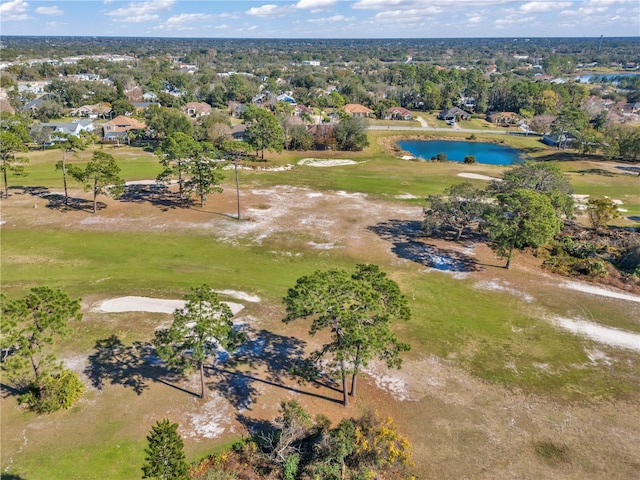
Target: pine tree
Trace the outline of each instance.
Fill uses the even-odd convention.
[[[148,446],[145,450],[145,462],[142,468],[143,474],[143,478],[150,478],[162,480],[186,480],[190,478],[189,473],[189,467],[183,450],[184,443],[181,437],[177,432],[178,423],[171,423],[166,417],[153,426],[149,436],[147,436]]]

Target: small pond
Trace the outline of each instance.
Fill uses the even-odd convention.
[[[501,145],[491,143],[460,141],[432,140],[404,140],[397,143],[400,148],[410,153],[417,158],[425,160],[429,160],[435,157],[440,153],[444,153],[448,161],[463,162],[466,156],[474,156],[479,164],[504,165],[511,165],[523,163],[524,159],[520,157],[519,152],[515,149]]]

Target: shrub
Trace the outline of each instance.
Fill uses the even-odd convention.
[[[70,370],[64,369],[60,373],[43,377],[38,383],[34,382],[29,386],[28,392],[21,396],[19,401],[30,409],[38,413],[52,413],[60,410],[69,408],[80,398],[84,391],[84,386],[76,373]]]
[[[475,156],[471,155],[468,155],[464,157],[464,163],[467,164],[475,164],[476,162],[477,161]]]
[[[437,154],[435,158],[435,161],[442,162],[446,162],[448,159],[446,154],[442,152],[441,152]]]

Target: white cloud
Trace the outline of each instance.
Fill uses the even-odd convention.
[[[254,16],[263,17],[267,17],[282,16],[286,14],[289,9],[285,7],[280,7],[276,5],[271,4],[267,4],[259,7],[253,7],[246,11],[246,14]]]
[[[512,16],[508,16],[502,19],[498,19],[494,21],[495,27],[503,28],[511,26],[518,24],[531,24],[536,21],[536,17],[532,16],[528,17],[523,17],[514,15]]]
[[[127,6],[106,12],[106,15],[116,17],[122,22],[135,23],[139,23],[158,19],[159,17],[155,12],[165,11],[170,9],[175,4],[176,0],[150,0],[152,1],[136,2],[132,2]]]
[[[36,13],[43,15],[62,15],[65,13],[57,6],[54,6],[50,7],[39,7],[35,9]]]
[[[198,23],[211,20],[215,17],[209,14],[195,13],[190,14],[182,14],[174,16],[168,18],[164,25],[171,27],[190,26],[194,23]]]
[[[299,9],[308,9],[314,11],[318,11],[325,10],[331,7],[337,3],[337,0],[300,0],[295,6]]]
[[[376,9],[380,10],[393,7],[424,9],[426,2],[423,0],[359,0],[354,3],[353,8],[358,9]],[[462,7],[466,8],[471,7],[478,8],[499,6],[500,5],[517,3],[517,0],[432,0],[427,3],[432,7],[441,7],[445,8]]]
[[[308,20],[309,23],[317,23],[322,24],[342,22],[349,21],[353,21],[356,19],[353,17],[346,17],[340,14],[333,15],[335,16],[321,18],[311,19]]]
[[[27,20],[29,17],[27,13],[28,3],[22,0],[14,0],[0,4],[0,15],[3,21],[8,21]]]
[[[570,2],[550,2],[532,1],[534,2],[529,2],[520,6],[520,11],[527,13],[541,13],[559,10],[570,7],[573,4]]]
[[[468,18],[468,22],[473,24],[478,23],[480,23],[485,20],[485,18],[481,16],[472,16]]]
[[[258,28],[257,25],[254,25],[250,27],[246,30],[251,31],[256,30]]]

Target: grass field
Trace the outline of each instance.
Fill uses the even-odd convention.
[[[564,279],[544,272],[535,256],[519,254],[508,272],[484,244],[457,244],[416,237],[424,197],[465,179],[457,175],[470,172],[499,178],[507,167],[402,161],[384,146],[399,133],[377,132],[370,132],[371,146],[361,153],[327,152],[322,157],[355,160],[356,164],[325,168],[298,166],[289,171],[243,170],[239,173],[243,220],[237,221],[232,171],[228,172],[224,193],[210,196],[205,208],[185,209],[154,202],[145,197],[128,201],[99,198],[106,206],[95,215],[81,209],[66,209],[45,196],[29,194],[29,186],[60,193],[63,181],[53,165],[62,157],[59,151],[30,152],[29,177],[10,177],[11,198],[2,200],[2,291],[12,297],[40,284],[63,289],[83,301],[84,321],[73,326],[74,334],[58,346],[57,356],[84,375],[89,390],[72,410],[39,417],[20,408],[11,389],[2,388],[1,472],[25,479],[102,479],[139,478],[146,436],[152,424],[165,416],[179,423],[191,462],[246,434],[250,422],[273,419],[280,399],[298,399],[313,413],[326,413],[333,421],[371,408],[392,416],[413,443],[418,478],[634,478],[640,474],[637,456],[640,353],[595,342],[554,327],[552,317],[577,318],[631,332],[640,332],[640,304],[563,289]],[[320,269],[336,267],[350,269],[358,262],[376,263],[399,283],[412,308],[412,320],[396,328],[400,337],[413,345],[399,373],[375,365],[364,380],[358,400],[346,411],[325,398],[338,395],[330,389],[296,385],[279,370],[301,348],[312,348],[319,341],[308,337],[305,324],[282,325],[282,299],[298,277]],[[205,283],[217,289],[246,292],[261,299],[248,304],[238,317],[248,325],[250,339],[273,356],[257,354],[207,372],[209,396],[205,403],[171,385],[190,390],[195,380],[168,378],[159,367],[146,363],[135,346],[148,343],[156,327],[170,322],[171,315],[139,312],[105,313],[96,308],[102,300],[131,295],[178,299],[191,287]],[[638,178],[597,159],[566,158],[529,137],[508,137],[504,141],[537,159],[559,159],[577,193],[618,198],[629,216],[640,214]],[[127,181],[153,179],[161,169],[153,155],[131,147],[105,147],[117,160]],[[441,256],[466,258],[470,268],[457,274],[431,268],[414,252],[427,250]],[[320,155],[318,151],[271,154],[262,166],[277,166]],[[98,360],[97,342],[115,336],[123,343],[121,350]],[[563,461],[549,463],[541,446],[563,446]],[[85,162],[92,153],[87,150],[69,162]],[[71,194],[76,198],[90,198],[74,184]],[[94,381],[96,368],[102,372],[101,382]],[[617,221],[628,226],[634,221],[622,218]],[[229,293],[224,300],[240,301]]]

